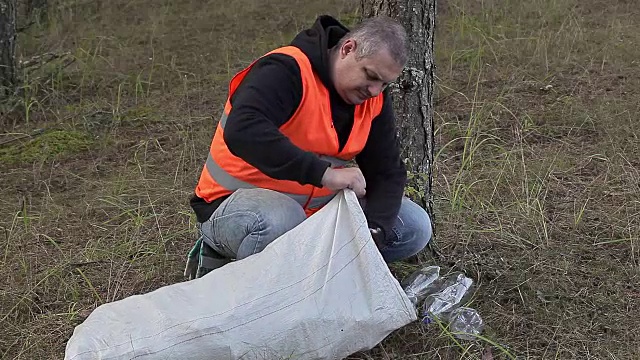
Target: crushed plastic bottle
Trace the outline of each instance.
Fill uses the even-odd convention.
[[[427,296],[423,306],[423,321],[428,324],[432,322],[436,316],[441,320],[447,320],[450,313],[462,304],[462,300],[469,295],[473,280],[460,273],[454,273],[443,280],[442,290]]]
[[[441,321],[450,323],[449,329],[455,337],[464,340],[473,340],[482,332],[484,325],[479,313],[474,309],[461,306],[471,294],[473,280],[467,277],[461,272],[456,272],[440,278],[440,266],[426,266],[410,274],[402,283],[402,287],[413,304],[419,308],[422,301],[423,321],[426,325],[434,322],[436,318]]]
[[[438,266],[426,266],[412,273],[404,280],[402,285],[405,292],[415,307],[419,307],[420,302],[424,300],[426,296],[439,290],[436,286],[439,277],[440,267]]]
[[[449,330],[457,338],[465,340],[472,340],[482,332],[484,325],[482,319],[476,310],[468,307],[461,306],[471,294],[471,289],[473,284],[473,280],[467,277],[462,273],[455,273],[435,282],[433,286],[443,290],[427,295],[423,305],[423,322],[427,324],[434,322],[436,318],[441,321],[450,323]]]
[[[456,338],[467,340],[476,340],[476,335],[480,335],[484,327],[484,324],[482,318],[476,310],[468,307],[459,307],[451,312],[448,318],[450,324],[449,331],[453,333]]]

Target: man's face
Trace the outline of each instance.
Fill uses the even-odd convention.
[[[395,80],[400,74],[403,67],[395,62],[386,49],[382,49],[372,55],[356,60],[356,49],[357,45],[355,41],[351,39],[346,41],[340,49],[335,59],[333,70],[333,79],[334,85],[338,93],[346,103],[356,105],[360,104],[369,98],[379,95],[389,83]]]

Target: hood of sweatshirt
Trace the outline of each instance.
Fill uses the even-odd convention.
[[[298,33],[291,43],[291,45],[297,47],[309,58],[313,68],[332,95],[336,94],[331,77],[331,69],[329,55],[329,49],[336,45],[341,38],[350,30],[334,18],[328,15],[323,15],[318,17],[313,25],[309,28]]]

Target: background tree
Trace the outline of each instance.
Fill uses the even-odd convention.
[[[436,0],[361,0],[361,8],[363,17],[386,15],[399,21],[404,25],[408,35],[409,57],[406,67],[396,83],[391,87],[393,95],[394,107],[398,119],[399,135],[408,169],[411,173],[408,189],[409,195],[426,209],[433,220],[432,179],[432,170],[434,155],[433,123],[434,35],[436,8]]]
[[[15,56],[16,40],[16,0],[0,0],[0,101],[3,101],[14,93],[17,81]]]

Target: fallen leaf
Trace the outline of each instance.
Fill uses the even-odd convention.
[[[482,360],[493,360],[493,358],[492,351],[490,346],[486,346],[483,351],[482,356]]]

